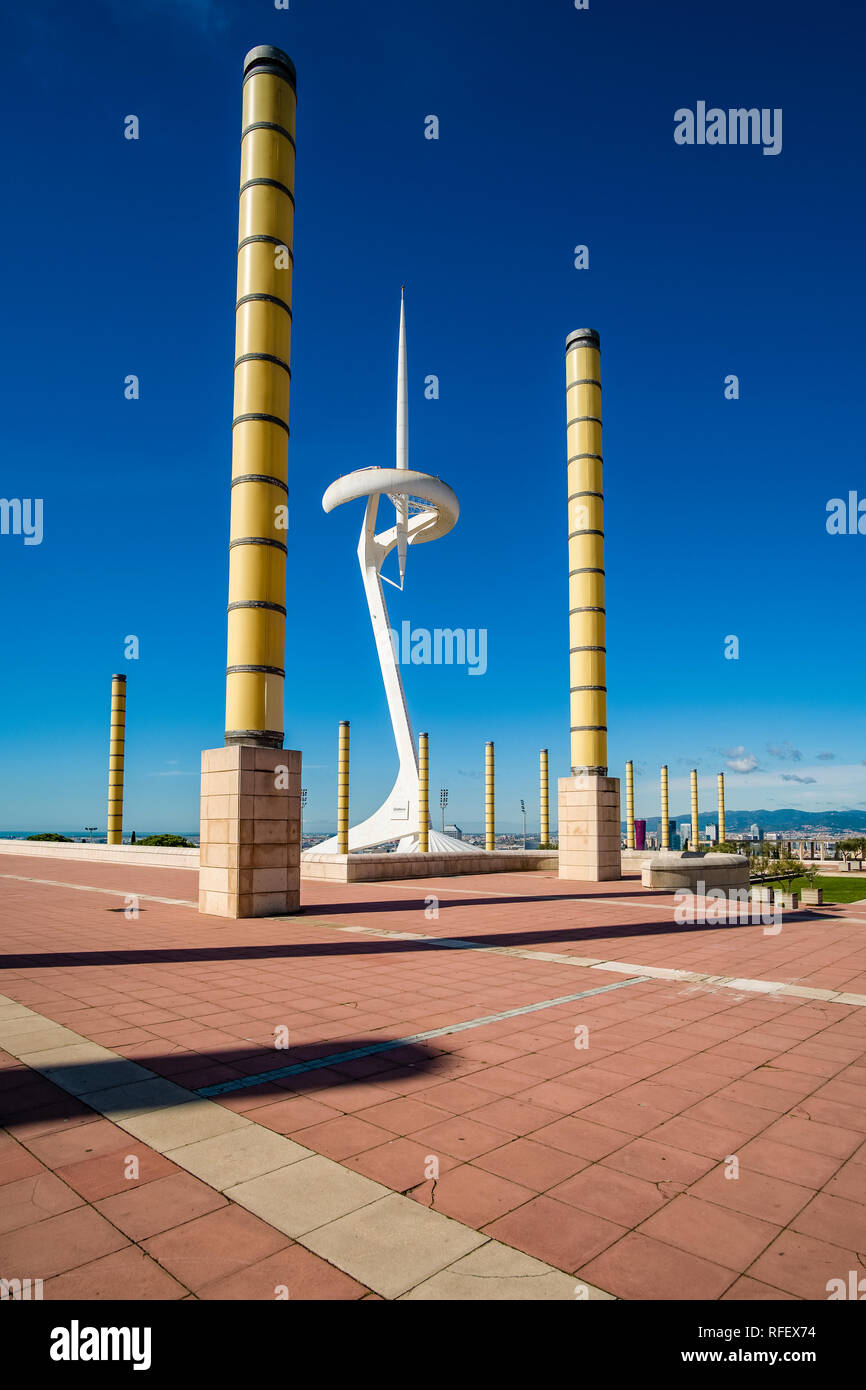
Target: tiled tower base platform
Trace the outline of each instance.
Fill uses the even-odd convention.
[[[560,778],[558,784],[559,878],[589,881],[615,880],[621,878],[620,782],[615,778],[585,775]]]
[[[233,918],[248,918],[297,912],[300,905],[300,822],[301,752],[237,745],[202,752],[199,910],[203,913]]]

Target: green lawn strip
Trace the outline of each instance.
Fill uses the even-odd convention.
[[[848,903],[866,899],[866,878],[851,877],[845,876],[819,876],[813,886],[824,889],[823,898],[825,903]],[[773,880],[759,886],[771,887],[779,891],[802,893],[804,888],[812,886],[804,877],[798,877],[791,885],[778,880]]]

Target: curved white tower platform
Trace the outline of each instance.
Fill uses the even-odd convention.
[[[459,518],[459,503],[453,490],[440,479],[408,468],[408,413],[404,308],[401,300],[400,342],[398,357],[396,468],[365,468],[336,479],[325,492],[322,504],[327,513],[350,501],[367,498],[358,548],[358,557],[393,730],[399,765],[395,785],[383,805],[369,818],[349,830],[349,852],[372,848],[397,839],[399,853],[419,852],[419,781],[417,751],[410,723],[405,693],[394,648],[382,583],[382,568],[391,550],[398,550],[399,588],[403,587],[407,547],[441,538],[453,528]],[[429,852],[479,854],[479,849],[431,828],[429,832]],[[378,505],[384,497],[394,505],[394,522],[377,533]],[[338,853],[336,836],[316,845],[310,854]]]

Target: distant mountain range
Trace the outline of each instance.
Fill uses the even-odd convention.
[[[757,824],[763,831],[800,833],[807,834],[814,831],[825,830],[838,834],[848,831],[858,833],[866,831],[866,811],[843,810],[810,811],[789,808],[770,811],[766,809],[740,811],[726,810],[726,832],[748,832],[752,824]],[[702,829],[708,825],[717,823],[717,813],[700,812],[699,824]],[[647,818],[647,830],[659,830],[661,816]],[[679,824],[690,821],[690,811],[670,817]]]

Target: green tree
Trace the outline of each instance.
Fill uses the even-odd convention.
[[[146,846],[169,847],[182,847],[195,848],[194,843],[181,836],[170,834],[159,834],[157,835],[151,835],[137,841],[138,845]]]

